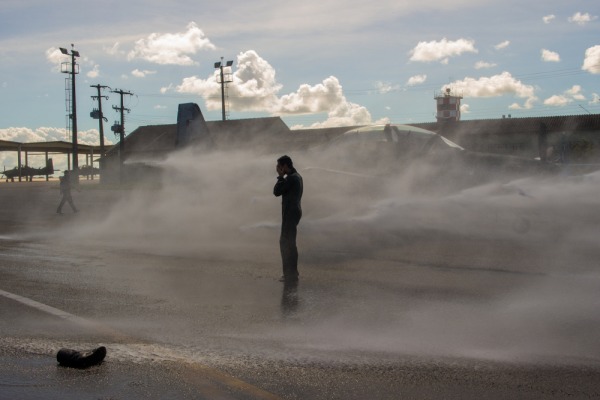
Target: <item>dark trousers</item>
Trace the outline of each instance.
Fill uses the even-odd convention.
[[[63,207],[66,202],[68,202],[74,212],[77,212],[77,210],[72,199],[72,197],[70,193],[64,193],[62,197],[61,201],[57,209],[57,213],[61,213]]]
[[[300,218],[284,218],[282,223],[280,239],[280,249],[282,260],[283,274],[286,279],[297,279],[299,274],[297,269],[298,259],[298,252],[296,242],[297,232],[297,228]]]

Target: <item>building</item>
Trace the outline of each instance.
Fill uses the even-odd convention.
[[[167,125],[141,126],[125,138],[124,154],[119,154],[119,146],[114,146],[108,154],[104,162],[106,169],[103,173],[103,181],[123,181],[123,176],[119,176],[116,171],[128,170],[126,179],[139,179],[141,172],[135,168],[138,163],[146,162],[142,169],[147,168],[147,161],[160,159],[177,150],[190,146],[208,149],[236,149],[251,148],[259,152],[286,153],[325,143],[357,126],[316,129],[291,130],[279,117],[273,117],[218,121],[205,121],[200,108],[194,102],[179,105],[177,124]],[[448,91],[443,95],[435,97],[440,115],[436,122],[412,124],[441,134],[470,150],[483,152],[514,155],[531,158],[538,157],[567,162],[600,162],[600,114],[568,116],[518,118],[460,121],[460,97]]]
[[[505,154],[527,157],[547,157],[565,162],[600,162],[600,114],[583,114],[585,115],[518,118],[508,118],[481,120],[458,121],[454,123],[442,122],[417,124],[413,125],[437,132],[470,150],[483,152]],[[540,152],[542,146],[544,151]]]
[[[285,153],[292,149],[299,150],[318,144],[325,143],[340,134],[354,127],[342,127],[319,129],[291,130],[280,117],[272,117],[217,121],[205,121],[200,109],[195,103],[179,104],[177,124],[145,126],[141,126],[126,137],[123,155],[119,154],[120,146],[113,146],[103,161],[103,182],[114,182],[139,179],[143,174],[143,170],[148,168],[148,161],[162,159],[173,152],[191,146],[201,149],[213,149],[230,150],[251,148],[258,152]],[[125,176],[120,175],[121,170],[126,170]]]

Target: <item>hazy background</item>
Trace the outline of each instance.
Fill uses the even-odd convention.
[[[371,178],[327,174],[311,165],[315,160],[302,153],[291,155],[304,179],[303,218],[299,227],[301,301],[294,320],[247,320],[247,326],[228,332],[225,336],[261,341],[267,338],[296,351],[337,351],[356,350],[427,355],[463,356],[510,360],[598,360],[600,324],[597,260],[599,256],[597,203],[600,172],[577,177],[557,176],[490,183],[442,195],[416,194],[405,187],[406,176]],[[277,155],[243,151],[200,153],[191,149],[175,153],[163,162],[164,178],[154,185],[134,189],[109,207],[110,212],[100,220],[68,227],[61,237],[118,251],[160,256],[160,268],[166,277],[181,257],[196,261],[200,272],[203,261],[253,269],[260,282],[255,289],[231,282],[239,291],[223,293],[211,290],[211,304],[230,303],[237,295],[259,307],[277,283],[279,265],[278,242],[281,200],[272,196]],[[168,296],[185,296],[175,288]],[[179,285],[193,291],[183,280]]]

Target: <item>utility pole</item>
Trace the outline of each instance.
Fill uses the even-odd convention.
[[[103,115],[101,98],[108,100],[108,96],[101,96],[101,90],[106,88],[110,89],[110,87],[98,84],[89,86],[97,89],[97,96],[90,96],[94,100],[98,100],[98,110],[93,110],[90,114],[91,117],[99,120],[100,149],[100,156],[102,159],[105,155],[104,133],[103,126],[103,121],[107,122],[109,120]],[[102,169],[104,163],[100,163],[100,168]],[[93,167],[93,161],[92,164]]]
[[[70,53],[71,57],[71,69],[70,73],[65,67],[60,70],[64,73],[69,73],[71,76],[71,86],[72,94],[71,92],[72,107],[71,111],[72,129],[72,163],[75,179],[77,183],[79,178],[78,165],[78,154],[77,131],[77,122],[76,99],[76,91],[75,76],[79,71],[76,63],[75,58],[80,56],[79,52],[73,49],[75,44],[71,44],[72,48]],[[66,55],[70,55],[66,48],[60,48],[61,52]],[[62,65],[65,66],[69,63],[63,63]]]
[[[125,149],[124,136],[125,129],[124,124],[124,113],[125,111],[129,112],[131,110],[124,107],[124,95],[128,95],[132,96],[134,93],[118,89],[116,89],[110,92],[120,94],[120,107],[114,106],[113,107],[114,110],[120,112],[120,124],[115,123],[111,129],[116,135],[117,131],[120,135],[119,151],[120,163],[120,182],[123,183],[123,173],[124,153]]]

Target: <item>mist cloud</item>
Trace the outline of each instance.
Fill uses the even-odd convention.
[[[373,263],[385,262],[389,279],[412,277],[412,282],[393,282],[393,295],[381,276],[360,286],[360,305],[327,307],[307,310],[298,309],[298,325],[292,321],[284,327],[262,326],[285,346],[320,346],[333,350],[356,349],[387,352],[515,360],[595,357],[598,352],[597,335],[600,331],[598,280],[595,255],[598,247],[598,218],[594,218],[600,183],[598,172],[576,178],[524,179],[492,182],[444,194],[428,195],[410,189],[407,183],[419,173],[408,168],[379,180],[349,181],[307,168],[321,160],[353,156],[330,147],[322,153],[292,154],[305,183],[304,215],[298,231],[305,271],[322,267],[309,264],[320,255],[328,254],[328,265],[343,271],[347,267],[353,276],[366,276]],[[278,263],[277,241],[280,221],[280,201],[272,196],[275,156],[248,151],[198,153],[189,149],[172,155],[161,163],[166,172],[154,190],[133,190],[102,215],[102,220],[73,226],[61,234],[64,240],[83,240],[112,249],[215,260],[226,265],[231,258]],[[452,246],[444,253],[446,241],[473,243],[477,257],[466,266],[443,255],[455,255]],[[421,252],[415,265],[405,259],[410,251]],[[462,283],[443,284],[450,275]],[[412,248],[421,239],[427,247]],[[435,261],[421,261],[436,253]],[[517,249],[526,249],[524,259]]]

